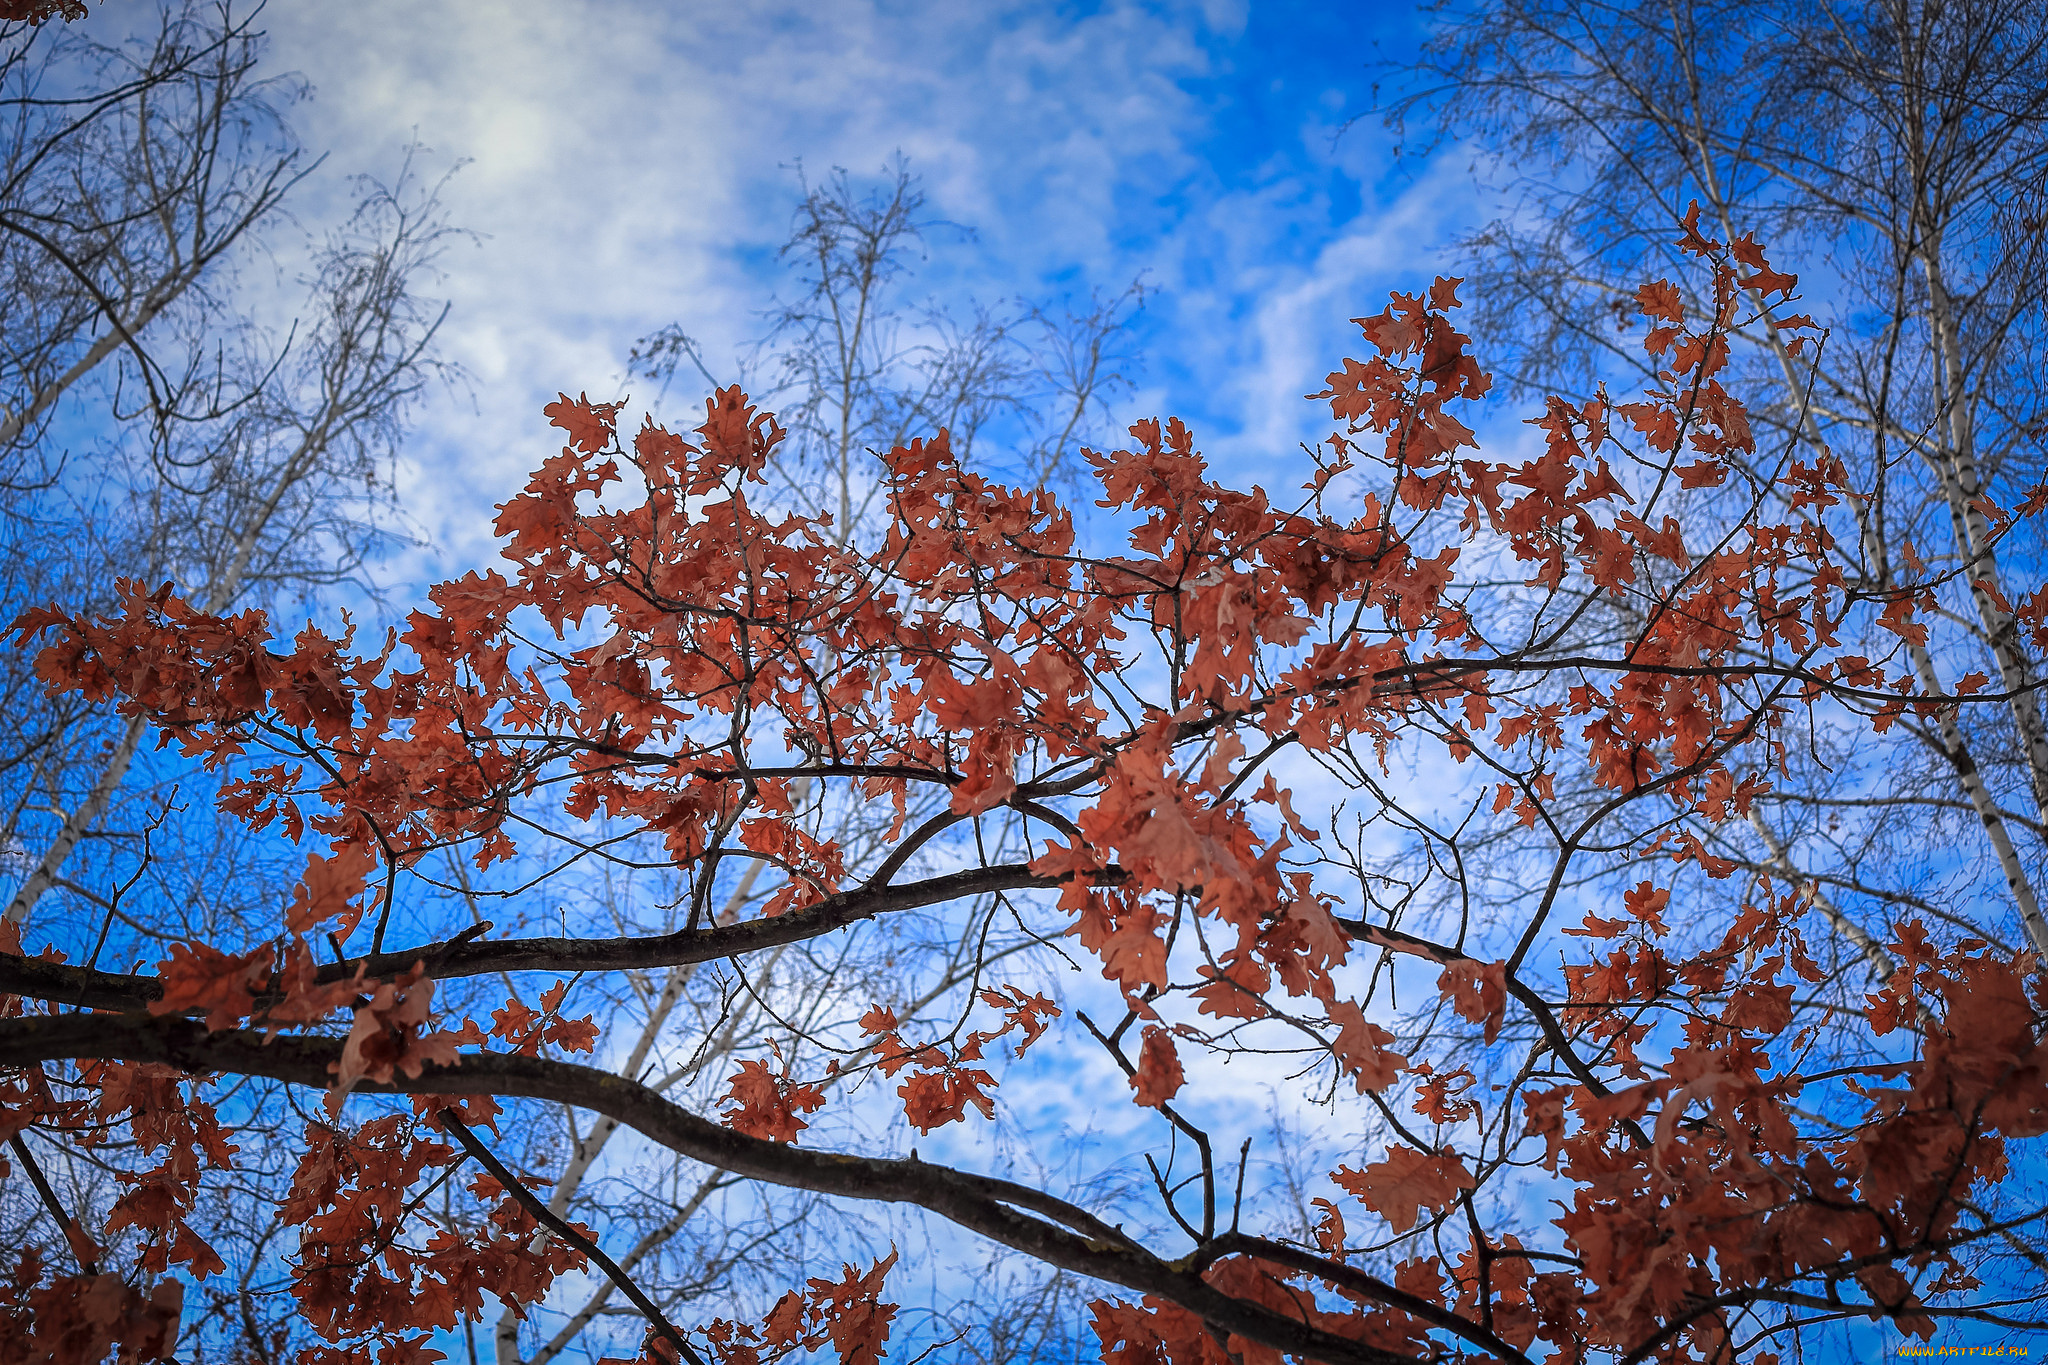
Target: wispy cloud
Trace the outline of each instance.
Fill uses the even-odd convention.
[[[447,162],[470,160],[446,195],[454,219],[484,239],[448,257],[449,349],[475,376],[475,401],[436,400],[412,449],[405,497],[438,546],[432,561],[393,567],[401,579],[489,559],[489,510],[551,446],[538,410],[558,390],[616,386],[630,342],[663,323],[680,322],[718,358],[760,331],[759,313],[784,279],[774,256],[796,195],[794,165],[871,172],[900,149],[923,176],[935,216],[976,229],[972,242],[936,233],[923,285],[942,297],[988,301],[1120,287],[1143,271],[1154,293],[1139,337],[1148,365],[1130,412],[1180,412],[1218,454],[1285,459],[1314,416],[1299,398],[1342,352],[1348,323],[1392,287],[1427,277],[1469,202],[1456,176],[1436,172],[1382,196],[1388,148],[1369,121],[1332,141],[1342,119],[1364,108],[1369,22],[1350,23],[1348,46],[1284,6],[863,3],[697,7],[624,3],[414,5],[369,0],[346,6],[276,6],[266,14],[279,65],[303,72],[316,96],[297,116],[310,144],[334,152],[316,193],[340,198],[347,171],[389,172],[414,134]]]

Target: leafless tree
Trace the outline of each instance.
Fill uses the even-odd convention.
[[[14,25],[0,31],[0,341],[0,442],[9,493],[1,525],[6,615],[46,599],[104,599],[115,579],[177,580],[212,612],[355,580],[389,523],[390,464],[408,409],[428,379],[448,372],[431,348],[443,312],[418,296],[449,236],[433,188],[422,186],[410,155],[390,185],[362,180],[353,217],[313,244],[298,319],[278,335],[241,312],[255,253],[282,245],[284,197],[312,169],[284,117],[300,88],[261,73],[262,37],[250,13],[183,0],[162,10],[152,32],[113,43],[101,28]],[[0,687],[18,720],[0,757],[7,784],[2,846],[19,878],[5,914],[19,922],[54,888],[85,892],[66,867],[129,790],[143,727],[75,713],[44,701],[24,655],[10,653]]]
[[[818,185],[800,177],[803,194],[779,257],[796,273],[799,294],[769,311],[769,330],[721,379],[707,366],[697,342],[676,323],[637,342],[628,368],[668,387],[685,360],[697,376],[714,385],[741,379],[791,432],[777,473],[786,491],[807,511],[831,513],[844,535],[860,524],[876,487],[870,454],[945,429],[960,456],[1032,485],[1058,480],[1071,471],[1081,443],[1098,435],[1107,402],[1130,386],[1130,323],[1144,302],[1140,280],[1113,294],[1095,289],[1084,304],[1043,302],[955,310],[907,296],[930,234],[966,230],[928,217],[926,195],[905,160],[898,156],[871,187],[838,169]]]
[[[2000,510],[2025,501],[2048,473],[2048,409],[2042,383],[2048,304],[2048,10],[2017,0],[1826,0],[1819,4],[1577,0],[1449,0],[1418,60],[1382,69],[1385,112],[1411,154],[1468,155],[1483,184],[1502,195],[1499,220],[1465,242],[1465,289],[1486,364],[1527,394],[1628,395],[1655,381],[1658,359],[1645,351],[1634,291],[1647,281],[1695,278],[1681,259],[1680,225],[1695,204],[1702,232],[1763,243],[1777,269],[1800,272],[1800,306],[1827,329],[1821,348],[1797,353],[1760,308],[1734,335],[1732,390],[1748,405],[1758,436],[1754,461],[1724,486],[1680,491],[1687,545],[1705,554],[1752,503],[1786,498],[1773,473],[1790,461],[1841,460],[1851,474],[1860,556],[1852,590],[1882,600],[1932,594],[1923,641],[1872,631],[1865,652],[1904,661],[1925,688],[1987,687],[2006,704],[1907,716],[1882,736],[1818,722],[1741,824],[1690,830],[1734,870],[1722,885],[1732,903],[1792,887],[1809,907],[1827,979],[1801,989],[1837,1005],[1841,1029],[1859,1028],[1863,994],[1898,968],[1887,946],[1904,920],[1946,921],[1992,943],[2048,950],[2042,863],[2048,828],[2048,740],[2039,697],[2044,642],[2017,631],[2002,585],[2039,569],[2044,546],[2026,532],[2004,534]],[[1406,836],[1429,856],[1399,867],[1369,851],[1376,834],[1361,830],[1354,862],[1365,896],[1389,922],[1433,908],[1483,938],[1483,919],[1536,896],[1576,896],[1611,914],[1639,831],[1602,831],[1617,854],[1610,880],[1581,875],[1562,888],[1530,873],[1558,851],[1545,827],[1463,836],[1458,816],[1426,816],[1417,802]],[[1626,601],[1592,604],[1577,617],[1587,641],[1631,628]],[[2038,1284],[2038,1255],[2016,1240],[2017,1256],[1986,1282]],[[1556,810],[1570,809],[1569,774],[1559,774]],[[1694,317],[1712,300],[1685,299]]]
[[[410,153],[389,184],[359,179],[353,213],[306,243],[284,209],[313,165],[286,118],[300,86],[266,75],[254,11],[176,0],[127,38],[102,15],[89,25],[0,26],[0,596],[0,619],[49,601],[107,602],[116,579],[180,583],[210,611],[277,605],[363,578],[368,559],[395,526],[391,464],[421,386],[451,372],[432,350],[444,310],[420,297],[451,234]],[[0,740],[0,856],[9,920],[86,926],[80,956],[106,960],[235,924],[290,884],[274,853],[211,811],[212,777],[145,754],[145,725],[48,698],[27,653],[8,648],[0,665],[0,697],[12,722]],[[251,1290],[276,1248],[227,1189],[215,1214],[241,1285],[221,1303],[257,1361],[284,1317]],[[80,1209],[103,1209],[118,1193],[96,1167],[67,1160],[50,1168]],[[250,316],[270,274],[299,275],[296,315],[273,329]]]
[[[1686,278],[1675,264],[1679,223],[1694,202],[1707,229],[1732,240],[1752,233],[1781,268],[1800,270],[1805,307],[1829,329],[1819,357],[1795,355],[1767,323],[1737,332],[1744,398],[1763,427],[1756,474],[1787,452],[1843,459],[1859,489],[1863,592],[1933,591],[1927,641],[1906,646],[1923,685],[1949,687],[1976,673],[2012,698],[1996,722],[1909,717],[1886,742],[1846,745],[1822,731],[1753,815],[1749,844],[1721,849],[1754,871],[1804,882],[1859,971],[1890,972],[1879,945],[1894,919],[1927,912],[1960,918],[1985,937],[2048,949],[2041,881],[2048,808],[2048,728],[2042,723],[2040,642],[2020,637],[2002,593],[2003,563],[2039,564],[2041,545],[1999,533],[1997,508],[2020,502],[2044,475],[2043,341],[2048,341],[2048,14],[2019,0],[1864,0],[1816,5],[1522,0],[1440,7],[1434,36],[1389,111],[1424,152],[1461,138],[1486,178],[1510,197],[1504,217],[1468,243],[1473,287],[1498,367],[1524,386],[1590,394],[1603,378],[1639,383],[1656,368],[1630,327],[1636,285],[1658,277]],[[1715,503],[1748,490],[1695,495],[1701,525],[1712,525]]]
[[[105,603],[116,579],[176,583],[209,612],[286,605],[346,583],[362,589],[370,558],[401,523],[391,500],[393,464],[413,404],[429,381],[456,376],[433,351],[444,308],[421,297],[452,234],[412,151],[388,183],[359,177],[350,216],[307,237],[287,214],[288,197],[318,163],[301,149],[287,117],[302,87],[267,73],[253,8],[173,0],[127,37],[103,14],[80,26],[0,26],[0,619],[49,601]],[[145,725],[48,699],[26,653],[8,648],[0,665],[0,696],[13,722],[0,742],[0,864],[8,885],[6,915],[70,938],[78,925],[94,961],[161,953],[163,942],[231,927],[291,884],[276,851],[212,811],[213,776],[147,754]],[[220,1190],[212,1215],[239,1288],[211,1291],[249,1360],[267,1360],[290,1317],[260,1290],[279,1249],[233,1188]],[[81,1209],[104,1209],[118,1193],[96,1167],[66,1160],[50,1170]],[[261,1121],[280,1130],[293,1124],[292,1107],[278,1102]],[[273,327],[253,311],[278,299],[289,312]]]

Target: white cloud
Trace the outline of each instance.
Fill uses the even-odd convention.
[[[485,238],[448,256],[448,351],[475,375],[476,406],[439,398],[413,446],[406,498],[439,547],[431,562],[392,566],[401,579],[489,560],[489,511],[552,446],[538,409],[559,389],[606,391],[634,338],[676,320],[721,357],[753,335],[779,275],[773,260],[796,195],[791,165],[872,172],[900,148],[923,176],[935,215],[976,228],[978,241],[954,250],[935,239],[929,287],[984,300],[1124,283],[1143,269],[1156,290],[1147,339],[1151,378],[1133,408],[1187,413],[1212,449],[1285,456],[1313,414],[1299,398],[1341,353],[1346,318],[1409,277],[1450,225],[1462,197],[1449,176],[1429,176],[1392,204],[1334,222],[1332,184],[1376,174],[1384,155],[1368,129],[1331,148],[1331,92],[1270,148],[1234,139],[1225,150],[1247,166],[1218,165],[1216,112],[1193,90],[1232,75],[1230,48],[1248,20],[1243,5],[1111,5],[1081,17],[1048,5],[844,4],[686,7],[647,3],[516,5],[475,0],[425,7],[388,0],[337,6],[277,6],[266,12],[277,66],[303,72],[316,94],[296,117],[309,145],[333,152],[301,213],[308,222],[341,203],[348,171],[390,172],[414,131],[441,159],[470,158],[446,196],[453,220]]]

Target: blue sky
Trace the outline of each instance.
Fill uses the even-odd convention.
[[[1417,19],[1410,5],[873,3],[700,5],[599,0],[272,2],[262,20],[272,36],[270,70],[299,72],[313,96],[290,114],[308,149],[330,155],[295,200],[300,226],[315,234],[346,212],[353,173],[391,177],[417,137],[429,177],[465,162],[443,194],[452,222],[478,235],[445,256],[446,352],[472,376],[466,392],[432,392],[406,451],[399,495],[428,544],[383,566],[396,616],[433,580],[491,562],[493,511],[561,441],[540,412],[558,390],[614,395],[633,340],[674,321],[702,340],[715,367],[762,331],[761,313],[789,280],[774,259],[798,195],[794,165],[872,176],[899,151],[923,177],[933,216],[974,228],[971,242],[933,233],[926,284],[946,302],[1049,299],[1146,281],[1137,390],[1119,400],[1120,419],[1179,414],[1230,478],[1287,488],[1303,478],[1298,442],[1327,432],[1327,410],[1302,400],[1359,340],[1348,320],[1449,268],[1455,239],[1485,219],[1464,161],[1401,165],[1370,107],[1374,59],[1411,41]],[[1081,1034],[1049,1041],[1007,1094],[1027,1128],[1066,1125],[1053,1155],[1084,1170],[1117,1163],[1117,1138],[1158,1121],[1120,1102],[1125,1087]],[[1302,1105],[1270,1098],[1276,1078],[1189,1057],[1196,1093],[1215,1096],[1219,1122],[1237,1136],[1261,1135]],[[975,1126],[938,1139],[972,1164],[998,1167],[998,1133]],[[680,384],[665,415],[686,426],[695,396]],[[1069,1001],[1104,993],[1089,971]],[[108,27],[141,0],[109,0]],[[1108,1094],[1100,1113],[1074,1100]]]
[[[1407,4],[884,4],[675,6],[619,0],[522,6],[469,0],[431,6],[362,0],[345,6],[274,3],[265,15],[277,68],[303,73],[315,95],[293,115],[309,146],[333,153],[300,203],[308,227],[344,205],[349,172],[391,173],[414,135],[431,148],[430,171],[468,160],[445,194],[453,220],[482,238],[447,255],[448,349],[473,375],[473,397],[437,393],[424,414],[402,490],[433,551],[390,565],[393,588],[490,559],[489,511],[552,446],[538,408],[559,390],[613,393],[632,340],[673,320],[724,356],[761,331],[759,314],[786,280],[773,258],[797,195],[793,165],[873,174],[899,149],[923,177],[934,215],[976,229],[970,243],[934,237],[927,287],[955,302],[1119,289],[1141,273],[1151,292],[1139,335],[1140,387],[1119,406],[1129,417],[1173,413],[1190,420],[1208,452],[1293,484],[1298,440],[1322,434],[1313,405],[1301,401],[1356,337],[1346,320],[1446,268],[1449,243],[1484,217],[1464,164],[1396,164],[1389,136],[1369,114],[1374,60],[1411,42],[1418,18]]]
[[[301,224],[315,232],[347,203],[350,173],[393,174],[409,140],[424,142],[429,176],[464,161],[444,195],[453,221],[479,237],[448,252],[438,290],[452,302],[446,349],[473,377],[468,392],[432,394],[402,470],[402,498],[430,544],[385,568],[399,610],[425,581],[489,562],[491,512],[559,442],[539,410],[558,391],[615,394],[631,342],[671,321],[703,339],[715,365],[761,331],[760,313],[788,281],[773,259],[798,192],[793,165],[873,174],[899,151],[923,177],[933,215],[975,228],[972,242],[934,235],[928,287],[954,303],[1117,289],[1142,274],[1150,292],[1137,341],[1144,364],[1123,416],[1182,415],[1229,477],[1281,488],[1300,480],[1297,441],[1320,437],[1327,421],[1303,396],[1358,342],[1347,320],[1454,267],[1454,242],[1493,214],[1461,155],[1404,163],[1370,109],[1376,61],[1407,49],[1421,22],[1413,5],[1354,3],[959,4],[925,0],[680,5],[643,0],[351,0],[347,5],[271,0],[272,70],[302,73],[314,94],[292,117],[308,147],[331,155],[297,201]],[[1013,1092],[1022,1102],[1105,1087],[1051,1041]],[[1241,1132],[1267,1123],[1262,1085],[1239,1068],[1236,1077],[1201,1076],[1194,1090],[1240,1108]],[[1104,1135],[1145,1116],[1109,1105]],[[961,1151],[993,1151],[994,1136],[961,1132]],[[1506,412],[1484,434],[1504,440],[1515,428]],[[111,0],[108,27],[140,0]],[[687,423],[687,391],[666,412]]]
[[[761,331],[760,313],[788,280],[773,259],[798,194],[792,164],[871,175],[900,150],[923,177],[933,216],[975,228],[970,243],[933,234],[927,286],[952,303],[1118,290],[1142,273],[1150,293],[1137,340],[1143,369],[1119,416],[1182,415],[1230,477],[1288,487],[1301,481],[1298,441],[1326,433],[1328,412],[1302,400],[1358,339],[1349,321],[1448,267],[1450,243],[1482,220],[1465,165],[1397,166],[1388,137],[1369,112],[1373,59],[1411,40],[1413,8],[1356,4],[875,4],[695,6],[637,3],[274,4],[266,14],[277,68],[302,72],[315,95],[294,117],[309,146],[333,153],[300,210],[309,227],[344,205],[349,172],[390,173],[414,133],[433,150],[430,172],[467,159],[445,194],[453,221],[482,235],[447,255],[448,352],[473,375],[473,397],[438,393],[424,410],[400,487],[431,548],[387,566],[396,608],[425,581],[491,560],[490,513],[559,442],[539,410],[558,390],[614,393],[631,342],[671,321],[703,340],[714,368]],[[1123,1093],[1081,1038],[1046,1052],[1050,1091],[1021,1074],[1008,1095],[1038,1122],[1071,1104],[1076,1069]],[[1293,1104],[1270,1108],[1265,1081],[1238,1068],[1208,1083],[1244,1101],[1236,1118],[1259,1130]],[[1128,1124],[1147,1117],[1116,1104],[1062,1122]],[[954,1138],[971,1163],[996,1138],[977,1130]],[[684,421],[693,398],[681,384],[667,415]]]

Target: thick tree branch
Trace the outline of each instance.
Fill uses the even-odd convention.
[[[684,1110],[646,1087],[594,1068],[540,1058],[471,1052],[454,1068],[427,1066],[416,1080],[397,1075],[389,1086],[360,1081],[354,1089],[365,1092],[508,1096],[545,1100],[606,1114],[677,1153],[748,1178],[837,1197],[917,1206],[1050,1266],[1173,1302],[1223,1332],[1333,1365],[1415,1365],[1415,1359],[1342,1338],[1300,1320],[1233,1298],[1121,1236],[1087,1236],[1068,1227],[1102,1227],[1091,1215],[1030,1187],[918,1161],[812,1151],[745,1136]],[[313,1088],[329,1088],[343,1052],[340,1038],[265,1038],[257,1031],[208,1032],[199,1022],[177,1017],[75,1015],[0,1021],[0,1066],[23,1067],[64,1059],[99,1058],[161,1063],[186,1072],[257,1076]],[[1018,1211],[1027,1208],[1044,1212],[1066,1226]]]
[[[445,979],[523,971],[564,973],[659,968],[735,957],[817,937],[879,915],[1001,891],[1054,887],[1062,879],[1036,874],[1022,863],[961,871],[902,885],[866,885],[830,896],[810,907],[781,916],[659,935],[588,939],[551,937],[475,942],[449,939],[402,950],[347,959],[318,969],[321,983],[354,979],[359,968],[369,978],[393,977],[424,961],[429,977]],[[90,1009],[118,1011],[140,1010],[162,996],[162,981],[155,976],[100,972],[37,959],[0,956],[0,993]]]
[[[1208,1240],[1199,1259],[1204,1265],[1224,1256],[1239,1254],[1248,1255],[1321,1278],[1451,1333],[1492,1353],[1498,1360],[1529,1365],[1529,1357],[1488,1330],[1438,1305],[1403,1291],[1355,1267],[1270,1239],[1229,1231]]]

